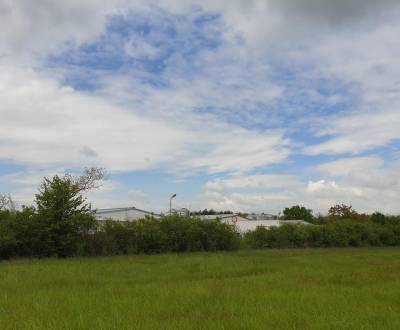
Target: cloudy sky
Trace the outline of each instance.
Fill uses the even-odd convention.
[[[126,0],[0,0],[0,192],[10,192],[20,204],[31,204],[41,177],[64,172],[77,173],[87,166],[99,166],[107,169],[110,175],[102,188],[89,196],[95,207],[137,206],[155,211],[166,211],[170,194],[177,193],[176,205],[193,209],[208,208],[277,213],[286,206],[302,204],[319,212],[326,212],[329,206],[338,203],[352,204],[358,211],[400,213],[400,8],[398,0],[205,0],[201,1],[187,0],[130,1]]]

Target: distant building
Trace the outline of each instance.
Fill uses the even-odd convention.
[[[273,220],[267,218],[273,218],[273,216],[266,214],[262,214],[262,219],[258,219],[255,217],[251,217],[245,218],[236,214],[219,214],[217,215],[201,215],[198,217],[202,220],[215,220],[217,219],[224,223],[230,224],[235,226],[239,233],[243,233],[254,230],[259,226],[266,227],[264,228],[278,227],[285,224],[293,224],[291,225],[302,224],[307,225],[310,224],[302,220]]]
[[[302,220],[248,220],[244,221],[239,221],[235,224],[238,231],[242,233],[255,230],[259,226],[267,228],[267,229],[273,227],[279,227],[283,225],[300,225],[298,224],[306,225],[310,225],[309,223]]]
[[[181,216],[190,216],[190,212],[189,209],[185,208],[181,208],[177,210],[177,214]]]
[[[171,214],[174,215],[185,216],[187,216],[185,217],[190,216],[190,210],[186,208],[182,208],[178,209],[171,209]],[[169,216],[169,211],[167,213]]]
[[[293,224],[295,225],[299,224],[303,224],[307,225],[310,224],[310,223],[303,220],[279,220],[279,221],[281,225],[288,224]]]
[[[274,215],[270,214],[262,213],[258,214],[254,213],[252,213],[247,216],[247,218],[250,220],[272,220],[274,219]]]
[[[261,215],[251,214],[247,218],[243,217],[238,214],[233,213],[231,214],[201,215],[195,216],[202,220],[217,220],[227,224],[234,225],[238,231],[238,232],[243,233],[254,230],[259,226],[266,227],[264,228],[278,227],[282,225],[294,225],[301,224],[308,225],[310,224],[302,220],[271,220],[272,215],[262,213]],[[163,215],[139,209],[135,207],[127,207],[123,208],[98,209],[94,213],[96,219],[100,221],[110,220],[119,221],[133,221],[150,217],[159,218],[163,216]],[[171,213],[176,215],[185,216],[190,216],[190,211],[184,207],[180,209],[172,209]]]
[[[125,207],[123,208],[119,208],[99,209],[94,212],[95,218],[98,220],[106,220],[125,221],[129,221],[143,219],[147,217],[152,217],[159,218],[161,215],[151,212],[139,209],[135,207]]]
[[[234,224],[235,223],[238,221],[245,221],[249,219],[247,219],[238,215],[239,214],[218,214],[214,215],[201,215],[198,217],[202,220],[221,220],[222,222]]]

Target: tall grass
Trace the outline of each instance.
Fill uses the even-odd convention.
[[[153,256],[129,256],[58,260],[28,260],[0,262],[0,329],[400,329],[400,248],[372,248],[349,249],[337,249],[255,250],[251,251],[157,255]]]

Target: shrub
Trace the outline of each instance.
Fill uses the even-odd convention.
[[[12,257],[16,256],[17,241],[16,238],[15,231],[13,227],[11,222],[7,219],[1,219],[0,222],[0,259],[8,259]]]
[[[283,212],[283,215],[284,219],[289,220],[303,220],[308,222],[312,222],[314,218],[312,212],[314,212],[310,209],[308,209],[303,206],[296,205],[289,208],[285,208]]]
[[[351,205],[339,204],[338,205],[333,206],[329,209],[328,213],[331,218],[347,219],[355,218],[359,215],[358,214],[353,208]]]
[[[239,237],[233,227],[216,221],[205,221],[183,217],[174,216],[158,219],[150,218],[129,222],[121,222],[107,221],[92,237],[88,237],[87,242],[88,246],[84,250],[97,255],[129,254],[140,253],[150,254],[172,252],[206,251],[233,250],[239,248]]]
[[[400,224],[379,224],[372,222],[360,222],[348,220],[344,220],[339,222],[330,223],[326,225],[287,225],[276,228],[267,229],[263,227],[259,227],[255,230],[244,234],[244,245],[251,248],[285,248],[308,247],[348,247],[371,246],[387,246],[400,245]]]
[[[32,208],[26,208],[19,212],[0,211],[0,259],[5,259],[18,257],[79,256],[116,255],[144,253],[148,254],[174,252],[173,253],[196,251],[225,251],[238,249],[241,243],[246,248],[290,248],[323,247],[391,246],[400,245],[400,222],[398,217],[379,217],[379,221],[374,219],[359,221],[360,219],[331,221],[323,225],[286,225],[271,228],[259,227],[241,237],[232,226],[213,220],[204,221],[194,218],[174,216],[157,219],[150,218],[129,222],[106,221],[93,230],[93,216],[86,214],[76,214],[67,221],[49,222],[48,218],[40,215]]]

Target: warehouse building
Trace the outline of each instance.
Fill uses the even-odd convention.
[[[126,221],[130,221],[142,219],[149,217],[159,218],[161,215],[151,212],[139,209],[135,207],[126,207],[122,208],[99,209],[94,212],[95,218],[100,221],[105,220]]]

